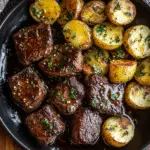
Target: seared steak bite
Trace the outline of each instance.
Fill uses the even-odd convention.
[[[80,51],[72,50],[73,49],[69,46],[65,44],[66,45],[55,45],[53,49],[53,51],[51,55],[40,62],[39,65],[40,69],[44,72],[49,76],[65,76],[74,75],[78,72],[81,72],[82,70],[82,65],[83,57],[81,52]]]
[[[54,143],[57,137],[58,136],[64,132],[65,128],[65,124],[60,118],[60,117],[54,110],[50,105],[46,105],[41,109],[40,110],[29,115],[27,117],[25,120],[25,124],[26,124],[30,132],[37,140],[40,144],[46,146]]]
[[[122,111],[122,102],[124,94],[124,85],[122,84],[109,84],[106,78],[98,75],[93,75],[89,77],[87,86],[88,88],[88,96],[90,103],[91,106],[97,110],[102,114],[115,115],[121,115]]]
[[[47,93],[47,91],[45,87],[44,88],[44,83],[41,81],[39,77],[34,70],[30,67],[27,68],[15,75],[10,78],[9,79],[9,85],[12,92],[13,97],[16,104],[20,106],[24,111],[29,112],[33,111],[38,108],[44,99]]]
[[[100,136],[100,132],[102,120],[98,112],[90,110],[91,109],[86,108],[82,108],[76,112],[73,117],[72,125],[72,129],[71,140],[72,144],[74,144],[81,145],[79,144],[87,145],[91,145],[95,143],[99,138]]]
[[[83,98],[84,98],[85,90],[82,84],[78,81],[77,81],[76,77],[69,77],[71,78],[66,78],[66,80],[62,83],[58,84],[50,90],[50,96],[53,103],[61,114],[65,115],[69,115],[73,114],[77,110],[79,106],[81,106]]]
[[[50,54],[52,50],[53,40],[51,31],[51,27],[50,26],[43,23],[41,23],[37,25],[33,25],[29,27],[24,28],[20,30],[16,33],[15,33],[13,37],[14,39],[15,46],[17,53],[18,57],[20,61],[23,65],[28,65],[41,59],[42,58],[47,56],[50,55]]]

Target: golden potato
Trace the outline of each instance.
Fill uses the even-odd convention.
[[[105,3],[103,1],[99,1],[93,0],[95,1],[91,1],[86,4],[83,8],[82,12],[81,13],[81,17],[82,21],[88,24],[88,25],[92,25],[104,22],[107,18],[106,14],[105,13]]]
[[[33,19],[38,22],[43,22],[47,24],[53,24],[58,18],[60,14],[61,9],[60,8],[59,4],[54,0],[35,0],[35,2],[30,5],[30,13]]]
[[[125,117],[111,117],[106,120],[105,121],[102,127],[102,136],[105,142],[110,145],[115,147],[119,147],[117,148],[124,146],[130,142],[134,136],[134,132],[135,128],[133,123],[129,118]]]
[[[150,87],[148,86],[143,86],[135,82],[131,82],[126,88],[125,93],[125,100],[127,104],[131,107],[135,109],[145,109],[150,108]]]
[[[135,73],[137,67],[137,63],[136,61],[128,60],[113,60],[110,62],[109,71],[109,77],[111,82],[116,83],[125,83],[131,80],[133,77]]]
[[[143,60],[138,63],[137,69],[134,78],[135,76],[136,81],[141,84],[143,85],[147,85],[150,86],[150,58],[147,58]]]
[[[123,27],[114,25],[110,23],[101,23],[103,24],[96,25],[93,30],[93,38],[96,46],[97,46],[104,49],[109,50],[113,50],[121,46],[123,42],[123,35],[124,31]]]
[[[72,46],[77,49],[82,50],[88,49],[92,45],[91,32],[90,28],[85,23],[78,20],[73,20],[69,22],[64,26],[63,31],[64,36],[67,42],[71,43]]]
[[[136,8],[134,4],[129,0],[111,0],[108,4],[106,8],[106,12],[109,19],[113,24],[120,25],[125,25],[131,23],[134,19],[136,15]]]
[[[90,75],[96,73],[102,75],[103,75],[107,74],[108,70],[108,61],[109,55],[108,51],[95,47],[92,47],[92,48],[88,50],[88,52],[84,54],[84,59],[83,64],[84,62],[83,67],[83,71],[86,75]]]
[[[64,25],[69,21],[73,19],[78,19],[84,4],[84,1],[82,0],[63,0],[61,4],[61,13],[59,18],[58,19],[58,23],[62,25]]]
[[[137,59],[145,58],[146,57],[150,56],[150,30],[147,26],[143,25],[136,25],[138,26],[134,26],[126,30],[124,37],[124,44],[125,48],[131,56],[132,56]]]

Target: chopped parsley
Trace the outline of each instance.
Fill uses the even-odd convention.
[[[97,97],[96,99],[95,97],[92,101],[92,104],[95,105],[98,103]]]
[[[106,32],[103,37],[106,38],[107,36]]]
[[[33,81],[30,82],[30,83],[32,87],[35,87],[35,85]]]
[[[58,90],[55,95],[58,96],[62,95],[61,94],[60,90],[59,92]]]
[[[128,12],[123,13],[127,16],[131,16],[133,15],[129,12]]]
[[[75,90],[76,89],[72,88],[70,90],[70,97],[73,99],[75,99]]]
[[[75,32],[72,38],[73,39],[77,38],[76,37],[76,33]]]
[[[101,70],[100,70],[99,66],[98,66],[95,64],[93,64],[94,73],[101,74]]]
[[[116,43],[119,43],[120,42],[120,38],[117,36],[115,39]]]
[[[138,76],[143,76],[147,73],[141,71],[137,71],[135,75]]]
[[[102,53],[102,49],[100,47],[98,50],[98,56],[102,56],[103,54]]]
[[[75,107],[71,105],[67,107],[68,112],[69,111],[71,111],[75,110]]]
[[[50,68],[52,67],[52,63],[50,62],[47,63],[49,69]]]
[[[72,66],[68,66],[68,70],[73,71],[74,69],[74,67]]]
[[[45,130],[49,131],[53,129],[53,125],[48,123],[48,121],[44,119],[41,120],[42,125]]]
[[[120,47],[116,49],[116,58],[121,58],[121,55],[123,52],[121,47]]]
[[[111,100],[117,100],[118,96],[115,94],[111,92],[110,97]]]
[[[106,31],[106,25],[105,24],[101,24],[97,27],[96,32],[99,33],[101,36],[102,33]]]

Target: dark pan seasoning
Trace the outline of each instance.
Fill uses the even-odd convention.
[[[150,123],[148,117],[150,105],[150,86],[149,82],[150,78],[150,24],[146,18],[146,10],[138,1],[122,0],[111,0],[111,2],[106,1],[101,3],[97,1],[75,0],[63,0],[60,3],[54,0],[36,0],[29,2],[24,2],[24,8],[18,13],[15,11],[17,17],[13,19],[19,23],[12,26],[8,36],[5,28],[4,32],[0,30],[1,35],[8,39],[0,39],[0,44],[2,47],[0,53],[0,93],[3,92],[3,96],[0,95],[1,103],[2,119],[4,124],[6,117],[10,118],[11,125],[9,121],[8,130],[11,131],[25,149],[30,149],[54,150],[59,149],[63,150],[70,149],[102,149],[106,150],[118,148],[122,150],[135,149],[140,149],[148,142],[150,138],[148,134]],[[98,16],[100,18],[95,20]]]

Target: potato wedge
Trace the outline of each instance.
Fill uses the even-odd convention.
[[[145,109],[150,108],[150,87],[148,86],[143,86],[135,82],[131,82],[126,88],[125,93],[125,100],[127,104],[131,107],[135,109]]]
[[[132,56],[137,59],[145,58],[146,57],[150,56],[150,30],[147,26],[143,25],[136,25],[138,26],[134,26],[126,30],[124,37],[124,44],[125,48],[131,56]]]
[[[93,30],[93,38],[96,46],[97,46],[104,49],[109,50],[113,50],[121,46],[123,42],[123,34],[124,30],[123,27],[114,25],[110,23],[101,23],[103,24],[96,25]]]
[[[62,25],[64,25],[68,22],[73,19],[78,19],[82,9],[84,5],[84,1],[82,0],[62,0],[61,7],[61,13],[59,18],[58,19],[58,23]]]
[[[57,0],[35,0],[35,2],[30,5],[30,10],[29,10],[32,17],[35,21],[39,22],[43,22],[47,24],[53,24],[58,18],[60,14],[61,10],[59,4],[55,1]]]
[[[106,12],[109,19],[113,24],[120,25],[126,25],[132,22],[134,19],[136,15],[136,8],[134,4],[129,0],[111,0],[108,4],[106,8]]]
[[[110,145],[116,147],[120,147],[124,146],[129,143],[132,139],[134,135],[134,130],[135,128],[133,123],[129,118],[125,117],[111,117],[107,119],[104,123],[102,127],[102,136],[105,142]]]
[[[88,25],[92,25],[104,22],[107,18],[106,14],[105,13],[105,3],[103,1],[99,1],[93,0],[95,1],[91,1],[86,4],[83,8],[82,12],[81,13],[81,17],[82,21],[88,24]]]
[[[112,60],[111,62],[110,60],[109,73],[109,77],[111,82],[116,83],[125,83],[129,81],[133,78],[134,75],[137,67],[137,63],[136,61],[128,60]]]
[[[95,47],[92,47],[91,49],[87,51],[88,52],[84,54],[84,59],[83,64],[84,62],[83,68],[83,72],[87,75],[95,74],[96,73],[102,75],[103,75],[107,74],[108,70],[108,61],[109,55],[108,51]]]
[[[72,46],[77,49],[82,50],[88,49],[92,45],[91,32],[90,28],[85,23],[78,20],[72,20],[66,24],[63,29],[63,33],[65,38],[68,43],[71,43]]]
[[[138,63],[137,69],[134,78],[135,76],[136,81],[141,84],[143,85],[147,85],[150,86],[150,58],[147,58],[143,60]]]

